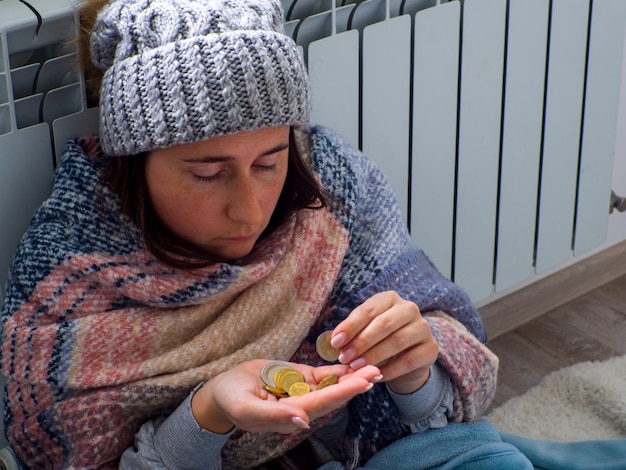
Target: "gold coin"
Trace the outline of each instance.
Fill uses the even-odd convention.
[[[325,378],[318,383],[315,390],[319,390],[328,386],[338,383],[338,376],[334,375],[332,375]]]
[[[291,385],[295,383],[304,381],[303,375],[295,370],[290,368],[285,368],[287,369],[282,369],[276,372],[274,379],[276,386],[284,390],[288,390]]]
[[[289,396],[287,392],[282,389],[275,387],[273,387],[266,385],[263,388],[270,393],[275,396],[279,398],[283,398]]]
[[[305,382],[294,382],[289,388],[287,392],[290,396],[301,396],[306,394],[310,392],[310,385]]]
[[[326,361],[333,362],[337,361],[341,349],[332,347],[330,343],[330,338],[333,330],[327,330],[319,335],[316,341],[316,350],[319,356]]]

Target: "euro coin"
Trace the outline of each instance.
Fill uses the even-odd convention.
[[[310,385],[305,382],[294,382],[289,388],[287,392],[290,396],[301,396],[306,394],[310,392]]]
[[[289,396],[287,392],[279,388],[275,387],[271,387],[267,385],[266,384],[263,388],[270,393],[275,396],[279,398],[283,398]]]
[[[305,382],[304,375],[284,362],[278,361],[274,361],[267,364],[261,371],[261,378],[265,384],[263,388],[270,393],[279,398],[284,398],[290,396],[299,396],[307,394],[311,391],[311,386]],[[320,389],[338,382],[338,378],[335,374],[323,379],[317,384],[316,389]]]
[[[303,375],[293,369],[289,368],[285,368],[277,371],[274,376],[274,381],[276,384],[276,386],[284,390],[288,390],[292,384],[305,381]]]
[[[319,390],[328,386],[338,383],[338,376],[334,375],[332,375],[325,378],[318,383],[315,390]]]
[[[341,349],[332,347],[330,341],[332,330],[327,330],[319,335],[316,341],[316,350],[319,356],[323,359],[329,362],[333,362],[337,361]]]
[[[267,364],[263,369],[261,373],[261,378],[265,384],[271,387],[276,387],[276,382],[275,384],[274,378],[276,371],[282,369],[289,367],[285,362],[278,361],[274,361]]]

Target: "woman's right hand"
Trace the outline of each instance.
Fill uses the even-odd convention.
[[[300,396],[278,398],[266,391],[260,374],[269,360],[252,360],[240,364],[233,368],[218,375],[207,382],[194,394],[191,404],[193,414],[200,426],[210,431],[222,434],[228,432],[235,426],[245,431],[290,433],[298,429],[308,428],[310,422],[340,407],[355,396],[369,390],[373,384],[381,380],[380,370],[371,364],[355,371],[346,365],[337,364],[314,367],[302,364],[290,363],[290,366],[302,373],[313,392]],[[316,391],[314,386],[329,375],[337,375],[340,381],[336,384]]]

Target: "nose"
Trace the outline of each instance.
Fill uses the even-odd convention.
[[[227,209],[227,215],[231,220],[251,225],[259,224],[263,222],[263,216],[262,205],[253,182],[249,177],[243,177],[238,180],[233,189],[233,195]]]

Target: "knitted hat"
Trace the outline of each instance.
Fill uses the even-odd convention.
[[[105,71],[100,94],[100,137],[104,152],[110,155],[130,155],[150,150],[259,128],[306,124],[310,110],[308,79],[305,65],[294,41],[284,34],[281,0],[111,0],[100,12],[90,39],[91,57],[95,65]]]

